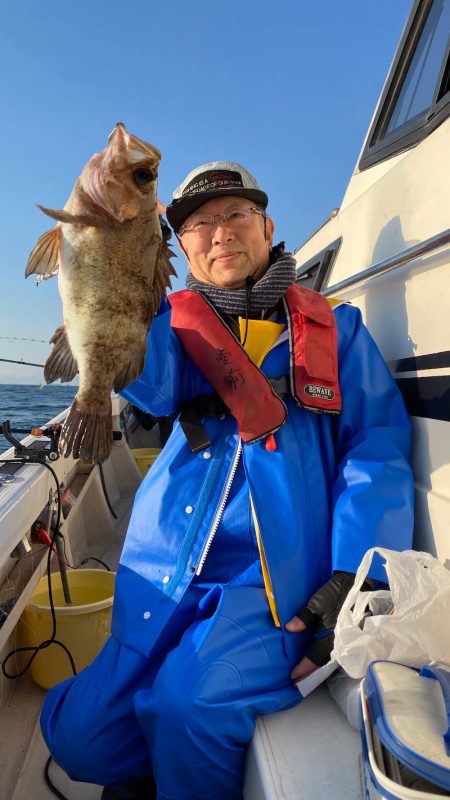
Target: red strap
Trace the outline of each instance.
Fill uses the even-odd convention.
[[[287,291],[285,296],[289,319],[291,359],[293,354],[294,368],[292,378],[294,395],[300,404],[309,409],[329,413],[339,413],[343,407],[338,378],[338,360],[335,316],[327,300],[319,293],[294,284]]]

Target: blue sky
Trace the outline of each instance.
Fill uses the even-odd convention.
[[[24,265],[37,238],[51,225],[34,204],[62,208],[86,160],[106,145],[107,136],[117,121],[124,121],[129,131],[155,144],[163,153],[159,179],[159,196],[165,202],[190,169],[209,160],[224,159],[243,162],[270,196],[269,210],[275,219],[278,237],[285,240],[289,249],[295,249],[341,202],[412,2],[406,0],[228,0],[222,4],[204,0],[128,0],[127,4],[116,0],[18,0],[6,0],[0,11],[0,150],[1,158],[0,205],[1,251],[0,357],[43,363],[51,350],[46,343],[9,340],[4,336],[48,341],[63,317],[55,277],[37,287],[33,278],[24,279]],[[43,370],[0,363],[0,383],[41,383]],[[179,275],[173,288],[183,288],[186,267],[181,254],[174,262]]]

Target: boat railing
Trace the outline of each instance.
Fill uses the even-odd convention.
[[[450,244],[450,229],[448,229],[424,241],[352,275],[345,279],[322,290],[322,295],[327,296],[334,295],[354,287],[361,283],[370,281],[374,278],[387,273],[399,267],[415,260],[423,256],[428,255],[442,247]]]

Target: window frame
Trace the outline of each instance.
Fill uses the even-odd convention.
[[[336,258],[342,243],[342,236],[341,236],[321,250],[313,257],[299,267],[297,267],[295,283],[301,286],[303,282],[299,279],[315,267],[316,267],[313,285],[306,287],[317,291],[321,291],[326,288]]]
[[[450,50],[450,40],[448,41],[430,106],[424,111],[400,126],[387,136],[383,136],[395,107],[430,12],[435,0],[416,0],[407,23],[379,103],[379,107],[370,129],[364,149],[359,162],[359,170],[363,170],[411,147],[425,138],[450,115],[450,90],[439,101],[437,99],[445,75],[449,68]]]

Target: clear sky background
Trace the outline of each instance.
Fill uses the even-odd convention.
[[[0,357],[43,363],[51,350],[47,344],[6,338],[49,340],[63,316],[55,277],[36,286],[34,278],[24,279],[24,266],[35,240],[53,224],[34,205],[62,208],[80,171],[91,155],[105,147],[108,135],[117,121],[124,121],[129,131],[156,145],[163,153],[159,176],[159,197],[167,204],[173,190],[193,167],[210,160],[225,159],[242,162],[256,177],[270,199],[269,211],[275,219],[278,239],[285,239],[288,249],[294,249],[341,203],[411,5],[409,0],[173,0],[3,0],[0,11],[0,276]],[[0,362],[0,383],[41,383],[43,370]],[[174,262],[179,275],[173,288],[183,288],[186,266],[181,255]]]

